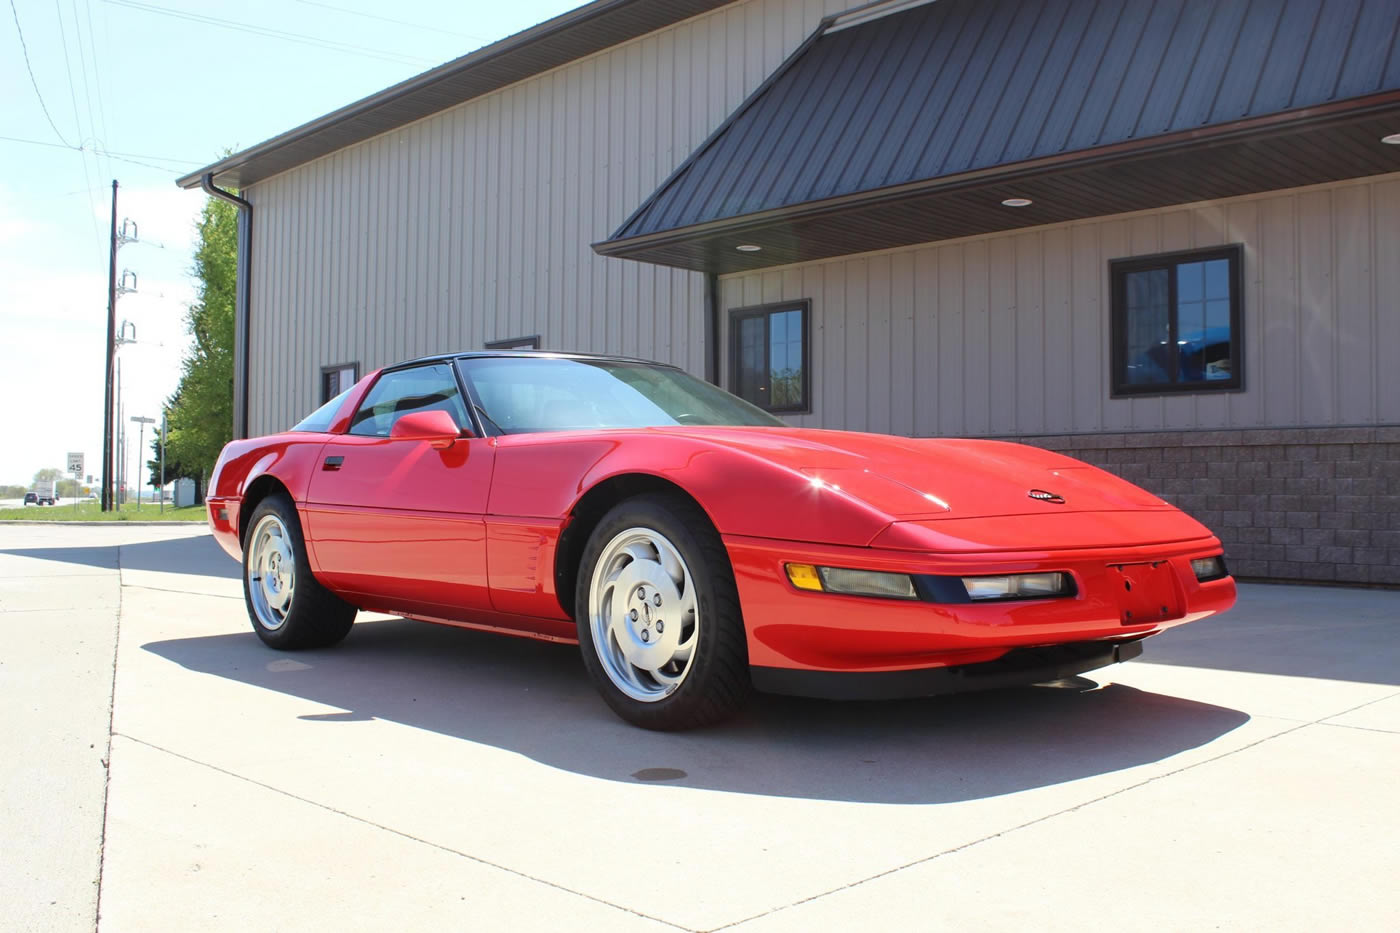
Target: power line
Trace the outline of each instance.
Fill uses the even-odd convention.
[[[316,0],[296,0],[296,2],[333,11],[436,33],[461,37],[485,43],[492,40],[486,37],[453,31],[434,25],[426,25],[392,18],[334,5]]]
[[[277,39],[327,50],[359,55],[399,64],[420,65],[431,64],[427,60],[392,52],[296,33],[227,20],[131,0],[104,0],[105,3],[189,21]]]
[[[80,25],[78,21],[76,2],[73,2],[72,6],[74,18],[75,31],[79,49],[80,67],[84,89],[85,99],[90,135],[96,138],[97,128],[93,117],[92,100],[92,94],[88,79],[86,63],[86,54]],[[56,8],[60,0],[55,0]],[[85,144],[87,140],[83,140],[79,144]],[[95,157],[94,162],[98,161]],[[104,130],[104,139],[106,134]]]
[[[148,159],[159,161],[192,165],[201,165],[206,164],[208,160],[193,160],[149,154],[110,150],[103,147],[102,151],[104,155],[115,157],[120,156]],[[56,147],[63,147],[59,144],[43,141],[7,136],[0,136],[0,140]]]
[[[65,63],[65,74],[69,87],[74,116],[80,139],[82,136],[82,125],[77,104],[75,86],[71,73],[71,65],[66,38],[66,30],[59,0],[55,0],[55,9],[60,29],[60,35]],[[91,210],[89,215],[93,226],[94,235],[101,237],[96,220],[97,210],[96,201],[92,195],[92,180],[89,173],[86,155],[79,153],[84,175],[84,183],[88,189]],[[100,172],[101,168],[100,161],[94,158],[94,167]]]
[[[141,161],[99,147],[77,146],[65,143],[58,143],[5,136],[0,136],[1,141],[65,149],[81,152],[99,153],[107,158],[138,165],[175,175],[181,174],[180,170]],[[171,162],[178,162],[190,165],[204,164],[195,160],[171,159],[160,156],[145,156],[148,158]]]
[[[11,9],[22,49],[24,61],[36,95],[42,110],[49,124],[55,133],[69,148],[73,148],[58,129],[44,101],[36,80],[28,54],[27,48],[14,0],[10,0]]]
[[[94,81],[97,90],[98,106],[98,111],[104,140],[110,138],[105,115],[105,102],[103,93],[101,72],[97,49],[97,40],[92,26],[91,5],[90,0],[84,0],[84,10],[86,15],[88,31],[88,49],[92,58]],[[73,0],[75,23],[77,18],[76,0]]]

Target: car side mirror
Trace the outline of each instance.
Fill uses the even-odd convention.
[[[403,415],[394,422],[390,432],[390,439],[409,439],[427,441],[434,449],[448,449],[459,439],[465,436],[470,437],[472,432],[460,428],[448,411],[436,410],[413,412]]]

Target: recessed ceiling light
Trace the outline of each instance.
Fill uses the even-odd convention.
[[[1381,140],[1382,143],[1392,145],[1400,145],[1400,132],[1383,137]]]
[[[1029,206],[1033,203],[1031,199],[1020,197],[1006,198],[1000,203],[1004,206],[1016,208]]]
[[[751,244],[742,244],[735,247],[737,250],[743,252],[757,252],[761,250],[762,246]]]

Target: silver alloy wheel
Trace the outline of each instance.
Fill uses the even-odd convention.
[[[292,603],[295,585],[295,554],[290,536],[282,520],[276,514],[267,514],[258,522],[249,538],[245,571],[251,606],[259,624],[268,631],[276,631],[284,625]]]
[[[674,692],[692,669],[701,625],[694,583],[679,550],[663,535],[651,528],[635,527],[620,532],[606,545],[595,566],[588,598],[590,635],[602,666],[612,683],[627,696],[641,702],[658,702]]]

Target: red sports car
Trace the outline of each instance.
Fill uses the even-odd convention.
[[[713,723],[736,711],[751,690],[847,699],[909,696],[1049,681],[1135,657],[1148,635],[1228,609],[1236,596],[1217,541],[1205,527],[1153,495],[1094,467],[1041,449],[996,441],[910,438],[789,427],[748,403],[670,366],[614,357],[518,352],[473,352],[415,360],[372,373],[285,433],[228,444],[210,481],[209,520],[217,541],[243,564],[246,601],[254,630],[270,647],[288,649],[329,646],[346,636],[359,609],[579,645],[585,665],[605,700],[623,719],[651,729],[681,729]]]

